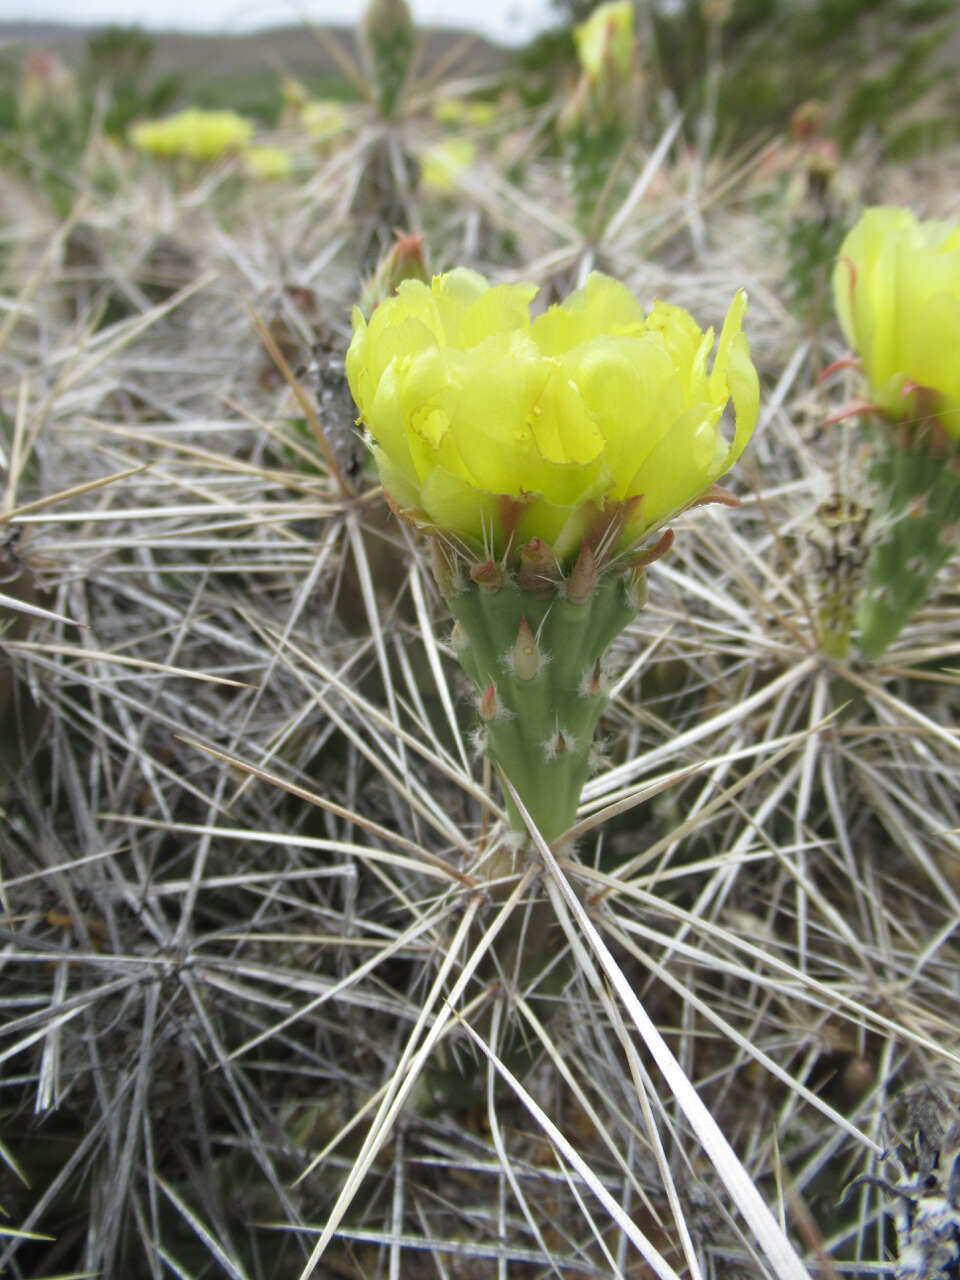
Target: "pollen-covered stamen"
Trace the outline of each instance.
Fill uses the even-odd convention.
[[[493,559],[489,559],[481,563],[474,564],[470,569],[470,577],[482,590],[493,593],[499,590],[503,582],[503,572]]]
[[[589,542],[583,541],[577,559],[566,582],[566,591],[568,599],[575,604],[584,604],[591,596],[596,585],[598,573],[593,550]]]
[[[517,679],[524,681],[533,679],[538,673],[543,665],[544,657],[526,618],[522,618],[512,653],[512,670]]]

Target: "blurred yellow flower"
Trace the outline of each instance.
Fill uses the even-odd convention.
[[[265,144],[257,144],[245,148],[242,153],[244,168],[251,176],[265,180],[289,177],[292,173],[293,163],[291,154],[286,148]]]
[[[345,362],[350,385],[371,438],[383,485],[395,505],[413,521],[458,536],[472,552],[514,556],[534,537],[550,544],[563,564],[573,561],[584,538],[607,540],[609,551],[626,550],[705,493],[739,456],[756,425],[759,384],[741,328],[747,297],[739,291],[726,316],[711,371],[706,364],[714,342],[683,309],[657,301],[648,317],[625,285],[593,272],[584,287],[531,322],[528,307],[538,288],[531,284],[491,285],[472,270],[458,269],[425,283],[409,280],[377,308],[369,323],[354,309],[354,336]],[[732,396],[737,425],[728,440],[719,423]]]
[[[217,160],[225,154],[242,150],[253,136],[254,128],[252,122],[233,111],[200,110],[191,108],[161,120],[141,122],[131,127],[129,135],[131,143],[139,149],[160,157],[173,158],[181,157],[201,161]]]
[[[612,74],[615,78],[626,80],[631,76],[634,45],[634,23],[633,4],[628,0],[598,5],[586,21],[575,28],[574,37],[578,58],[583,69],[593,83],[601,81]]]
[[[432,109],[433,118],[440,123],[458,126],[482,127],[490,124],[496,119],[497,108],[494,103],[486,101],[470,101],[460,98],[448,98],[435,103]]]
[[[960,440],[960,224],[934,220],[920,222],[908,208],[881,206],[868,209],[843,241],[833,275],[834,303],[843,332],[861,359],[873,402],[889,419],[902,420],[938,417],[951,437]]]
[[[347,113],[342,103],[336,100],[311,100],[301,108],[301,120],[312,137],[319,139],[331,138],[343,132],[347,123]]]
[[[460,179],[476,161],[476,145],[471,139],[458,137],[445,140],[428,147],[421,156],[421,183],[426,189],[441,193],[456,191]]]

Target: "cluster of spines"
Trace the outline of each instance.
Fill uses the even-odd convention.
[[[870,509],[843,493],[835,492],[819,505],[816,512],[816,522],[811,531],[810,544],[813,555],[812,582],[816,604],[817,636],[822,651],[832,657],[844,657],[848,649],[865,581],[865,568],[869,552],[869,533]]]

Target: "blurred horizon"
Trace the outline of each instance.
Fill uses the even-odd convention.
[[[184,0],[156,0],[148,7],[131,0],[86,0],[80,14],[74,0],[37,0],[29,4],[0,3],[0,24],[61,24],[84,28],[113,25],[139,27],[147,31],[215,35],[243,35],[257,30],[313,23],[349,25],[359,21],[366,7],[366,0],[238,0],[202,0],[201,4]],[[446,0],[409,0],[417,25],[463,29],[505,45],[521,45],[560,21],[549,0],[460,0],[455,5]]]

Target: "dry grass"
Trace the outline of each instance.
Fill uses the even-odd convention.
[[[778,242],[743,192],[743,158],[690,176],[672,138],[638,157],[630,202],[606,239],[586,252],[571,230],[563,172],[531,144],[522,192],[488,159],[448,204],[393,195],[428,230],[435,260],[564,285],[598,260],[649,298],[657,291],[716,324],[740,284],[751,292],[750,337],[766,388],[760,430],[737,479],[741,509],[702,508],[678,522],[675,552],[651,571],[651,603],[618,645],[622,669],[604,726],[608,764],[587,786],[576,856],[515,859],[500,827],[497,791],[471,747],[472,712],[447,641],[448,622],[414,541],[388,518],[370,477],[357,472],[339,363],[362,267],[390,226],[370,199],[365,159],[395,149],[361,129],[320,163],[305,152],[296,182],[243,187],[224,169],[187,184],[109,151],[113,195],[101,197],[80,170],[73,227],[55,223],[33,189],[10,181],[0,358],[10,576],[1,589],[44,613],[10,622],[2,816],[2,1272],[16,1276],[765,1277],[893,1274],[890,1200],[871,1182],[837,1205],[852,1178],[881,1170],[884,1113],[905,1084],[928,1080],[951,1092],[960,1074],[957,675],[960,628],[956,570],[880,665],[841,664],[820,655],[814,637],[816,507],[836,484],[856,493],[855,450],[840,428],[820,428],[827,402],[811,371],[841,351],[830,326],[811,338],[786,310]],[[314,402],[309,346],[319,342],[321,418],[350,492],[333,475],[293,393],[265,357],[249,308],[270,327]],[[930,190],[933,206],[956,214],[956,195]],[[532,938],[550,962],[530,973]]]

